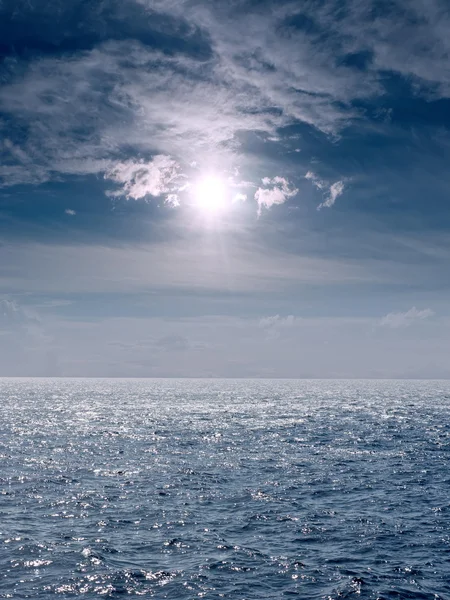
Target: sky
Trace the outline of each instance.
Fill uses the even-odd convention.
[[[391,378],[450,378],[450,4],[443,0],[0,0],[0,376]]]

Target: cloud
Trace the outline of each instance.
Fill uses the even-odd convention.
[[[317,176],[314,172],[310,171],[308,171],[305,176],[305,179],[310,180],[316,188],[321,190],[325,189],[326,185],[326,183]]]
[[[118,162],[111,166],[105,174],[105,178],[109,179],[120,185],[120,189],[111,193],[113,195],[125,195],[127,198],[137,200],[145,198],[148,196],[157,197],[168,194],[168,202],[173,205],[177,204],[178,198],[174,191],[183,187],[180,183],[180,168],[178,164],[168,156],[162,155],[156,155],[149,162],[142,161],[130,160],[122,162]]]
[[[268,209],[275,205],[279,205],[285,203],[290,198],[297,194],[298,190],[291,185],[288,180],[279,176],[277,176],[271,179],[267,177],[262,179],[263,187],[258,188],[255,194],[255,199],[258,204],[258,214],[260,214],[263,207]]]
[[[277,315],[262,318],[259,322],[259,327],[262,328],[285,327],[291,327],[297,322],[297,318],[292,315],[289,315],[285,317],[281,317],[278,313]]]
[[[412,327],[407,333],[400,329],[393,330],[389,336],[380,335],[370,329],[375,319],[359,318],[295,318],[294,324],[289,327],[289,317],[279,315],[275,322],[287,319],[286,326],[273,330],[255,327],[255,319],[225,315],[210,316],[172,317],[161,307],[160,317],[136,316],[133,304],[125,305],[122,300],[120,306],[121,316],[127,308],[129,317],[104,315],[99,318],[56,318],[49,323],[58,353],[60,373],[65,376],[212,377],[277,377],[308,378],[341,377],[345,378],[426,377],[448,377],[450,373],[447,357],[449,352],[449,320],[445,318],[425,333],[421,328]],[[30,366],[25,363],[22,368],[25,375]],[[267,342],[261,343],[265,335]],[[2,348],[0,335],[0,354]]]
[[[338,36],[340,49],[345,64],[361,73],[368,73],[369,77],[387,71],[399,74],[410,80],[417,92],[448,98],[450,93],[450,75],[446,66],[445,59],[450,49],[450,45],[447,33],[450,26],[450,18],[441,2],[434,0],[423,2],[419,0],[395,0],[391,2],[378,4],[368,0],[347,0],[344,4],[346,8],[346,19],[333,19],[337,9],[342,3],[338,0],[332,0],[321,7],[314,15],[316,23],[321,27],[328,25],[330,29],[329,43]]]
[[[430,308],[418,310],[415,306],[406,312],[390,313],[383,317],[380,322],[380,326],[387,327],[395,329],[408,327],[416,323],[427,319],[433,317],[435,313]]]
[[[266,337],[270,340],[279,339],[282,329],[291,329],[300,322],[300,319],[291,315],[284,317],[277,315],[265,317],[260,320],[258,326],[266,332]]]
[[[77,214],[75,210],[69,208],[65,210],[65,214],[69,215],[70,216],[75,216]]]
[[[52,338],[47,332],[43,322],[36,311],[20,305],[17,301],[6,296],[0,296],[0,376],[47,375],[50,368],[53,374],[57,374],[57,361],[52,352]]]
[[[22,307],[15,301],[5,296],[0,296],[0,330],[2,333],[9,332],[13,332],[17,330],[17,328],[22,328],[28,331],[40,326],[40,321],[34,313]]]
[[[242,131],[272,131],[285,120],[269,112],[270,106],[264,97],[242,80],[233,78],[224,63],[205,65],[189,57],[171,57],[131,40],[126,42],[111,41],[65,60],[52,57],[41,57],[24,64],[8,78],[0,91],[0,109],[28,134],[18,146],[3,148],[3,163],[0,173],[4,185],[23,183],[39,183],[57,178],[59,174],[109,173],[123,151],[137,155],[166,155],[178,161],[201,163],[211,159],[225,165],[233,162],[236,148],[235,136]]]
[[[50,16],[47,9],[37,10],[33,3],[20,3],[20,9],[0,8],[0,31],[8,61],[2,73],[0,109],[5,117],[0,123],[0,130],[10,142],[3,145],[0,175],[4,185],[45,182],[69,174],[119,174],[138,161],[135,156],[168,156],[179,163],[211,161],[227,165],[240,160],[239,145],[246,132],[264,133],[276,140],[278,128],[301,121],[328,133],[336,132],[358,113],[350,105],[351,100],[372,94],[379,86],[374,78],[360,76],[342,65],[331,63],[327,52],[319,49],[314,38],[297,26],[296,11],[289,2],[255,11],[249,10],[245,1],[223,6],[208,2],[198,2],[193,6],[185,2],[130,1],[125,4],[106,0],[97,6],[82,5],[74,20],[72,2],[58,3],[58,9]],[[145,186],[137,182],[125,191],[142,199]]]
[[[60,181],[70,175],[101,175],[119,185],[116,191],[137,199],[149,198],[159,189],[173,207],[179,203],[178,192],[153,173],[152,161],[162,156],[182,167],[195,161],[200,169],[209,162],[227,169],[247,161],[249,173],[260,158],[245,153],[245,142],[253,136],[273,140],[273,147],[286,151],[286,128],[300,123],[316,130],[316,140],[339,139],[350,124],[363,124],[370,119],[368,105],[395,116],[397,108],[379,106],[392,98],[386,87],[386,73],[407,76],[413,95],[425,98],[450,97],[450,76],[445,66],[450,46],[446,32],[450,17],[439,10],[438,3],[400,0],[383,4],[383,12],[368,0],[332,0],[320,3],[264,2],[258,7],[246,0],[229,3],[143,0],[120,3],[113,0],[80,5],[74,13],[74,3],[58,1],[54,12],[33,2],[4,3],[0,7],[0,33],[3,55],[0,96],[0,186]],[[344,192],[346,178],[325,182],[313,174],[312,183],[327,193],[318,208],[331,207]],[[257,190],[259,209],[286,202],[282,186],[262,186]],[[306,142],[301,155],[307,155]]]
[[[330,186],[329,192],[328,196],[325,201],[318,206],[318,209],[325,207],[332,207],[338,197],[342,195],[345,186],[343,181],[337,181]]]
[[[170,352],[181,352],[191,350],[189,342],[187,338],[179,335],[169,335],[158,339],[155,345],[165,351]]]
[[[330,185],[324,180],[320,179],[313,171],[308,171],[305,176],[306,179],[310,180],[315,187],[320,190],[326,192],[325,200],[317,206],[318,210],[325,207],[331,208],[334,205],[337,198],[343,194],[345,186],[344,181],[337,181]]]

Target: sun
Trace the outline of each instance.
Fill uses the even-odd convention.
[[[227,188],[225,182],[217,176],[210,175],[202,178],[193,186],[193,195],[195,206],[199,208],[203,213],[212,214],[222,213],[227,207]]]

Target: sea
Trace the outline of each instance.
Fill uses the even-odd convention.
[[[0,598],[120,598],[265,600],[282,599],[450,599],[450,381],[428,381],[38,379],[0,379]]]

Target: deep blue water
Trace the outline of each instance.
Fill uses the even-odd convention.
[[[450,382],[401,382],[125,380],[0,380],[0,598],[118,597],[137,596],[180,599],[377,598],[449,599],[450,595]]]

